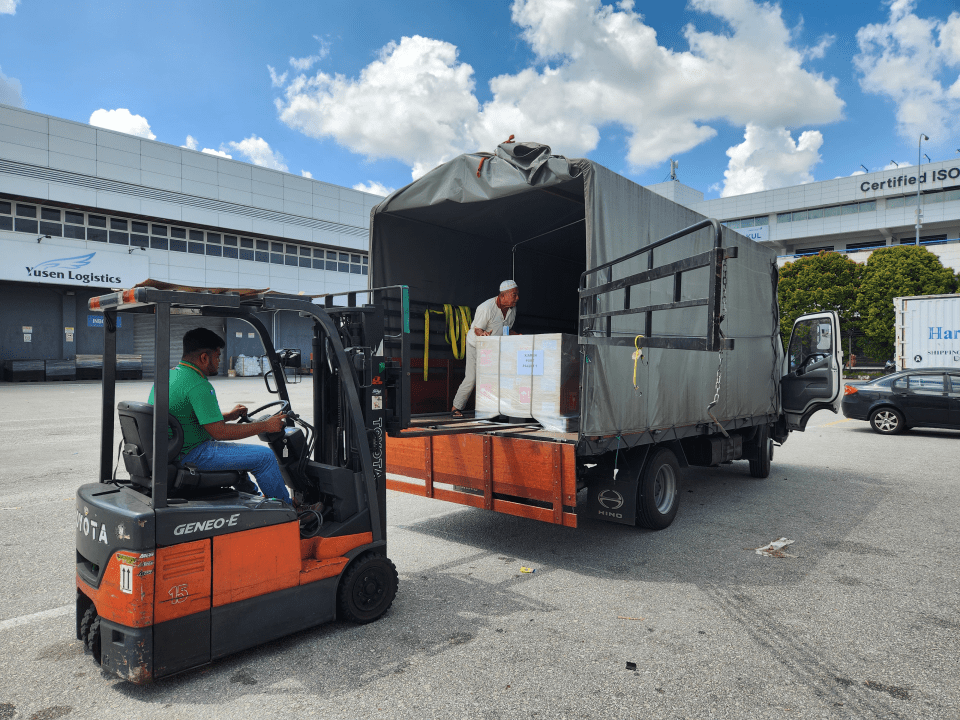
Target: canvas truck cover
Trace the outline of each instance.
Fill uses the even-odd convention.
[[[503,143],[494,154],[465,154],[440,166],[386,198],[371,212],[371,287],[408,284],[412,301],[475,306],[498,293],[500,281],[513,277],[521,290],[516,329],[522,333],[578,332],[580,274],[701,221],[705,218],[591,161],[552,155],[548,146],[532,143]],[[707,409],[714,396],[719,363],[721,376],[719,400],[712,413],[721,421],[779,413],[779,377],[782,357],[776,287],[776,253],[724,227],[723,245],[738,248],[738,258],[726,260],[725,307],[721,331],[736,344],[732,351],[716,352],[646,348],[634,374],[634,347],[581,344],[581,437],[606,437],[711,422]],[[704,306],[653,312],[652,335],[705,335],[708,312]],[[716,234],[708,228],[654,250],[655,267],[712,249]],[[673,279],[668,277],[633,289],[629,308],[673,301]],[[699,268],[683,274],[681,300],[707,297],[709,268]],[[633,339],[644,330],[644,313],[612,318],[612,333]],[[615,267],[613,280],[648,269],[646,253]],[[612,308],[623,308],[623,294],[606,300]],[[587,287],[599,283],[594,275]]]

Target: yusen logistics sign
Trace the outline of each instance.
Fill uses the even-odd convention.
[[[7,260],[0,265],[0,279],[13,281],[63,285],[73,285],[97,287],[125,287],[133,285],[149,277],[149,259],[141,255],[133,256],[126,252],[112,252],[106,249],[93,249],[80,243],[75,247],[45,243],[0,240],[0,254]]]

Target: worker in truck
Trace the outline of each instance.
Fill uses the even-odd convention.
[[[227,413],[221,412],[214,389],[207,376],[218,374],[221,351],[226,342],[214,332],[205,328],[195,328],[184,334],[183,341],[183,355],[178,365],[170,371],[169,392],[169,410],[181,423],[184,434],[183,450],[180,459],[182,463],[193,465],[200,471],[248,471],[252,473],[263,495],[293,504],[273,451],[267,446],[226,442],[247,438],[262,433],[281,432],[285,426],[285,415],[277,414],[264,421],[241,424],[227,424],[246,417],[247,408],[239,404]],[[149,404],[154,402],[154,389],[150,390]]]
[[[465,376],[454,399],[452,413],[455,418],[463,418],[463,410],[474,389],[476,380],[476,345],[477,337],[503,334],[504,328],[508,329],[508,334],[519,334],[513,331],[519,294],[517,283],[513,279],[502,281],[498,295],[485,301],[478,306],[466,340]]]

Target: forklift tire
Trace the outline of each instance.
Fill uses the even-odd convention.
[[[95,606],[91,605],[85,612],[81,621],[80,630],[80,634],[85,650],[91,652],[95,661],[100,665],[101,659],[101,644],[100,619]]]
[[[770,436],[770,429],[768,425],[763,425],[759,427],[756,440],[756,449],[749,461],[750,475],[755,478],[767,478],[770,474],[774,448],[773,442]]]
[[[349,568],[341,581],[338,593],[338,613],[341,619],[345,619],[361,624],[373,622],[383,615],[391,605],[396,595],[399,582],[397,570],[392,562],[381,553],[370,552],[359,557]]]
[[[637,509],[637,524],[641,527],[654,530],[663,530],[672,523],[678,510],[680,495],[679,491],[680,475],[680,467],[675,455],[669,448],[662,447],[654,451],[642,474],[638,490]]]

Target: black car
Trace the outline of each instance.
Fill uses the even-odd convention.
[[[956,368],[929,368],[903,371],[857,386],[845,385],[842,407],[843,414],[848,418],[869,421],[875,431],[882,434],[895,434],[916,426],[960,429],[960,371]]]

